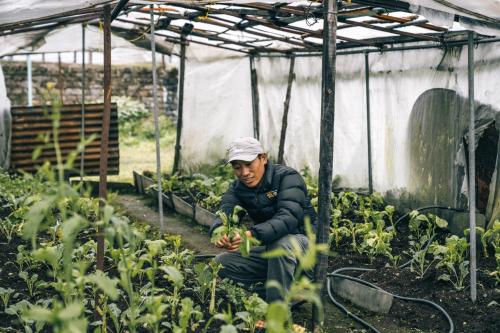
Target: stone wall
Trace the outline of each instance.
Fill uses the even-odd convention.
[[[57,63],[50,63],[32,62],[33,105],[40,105],[41,97],[49,82],[55,83],[55,89],[62,92],[64,104],[76,104],[81,103],[82,75],[82,65],[62,63],[60,72]],[[128,96],[144,103],[147,108],[152,110],[152,77],[151,66],[143,65],[129,66],[120,65],[112,67],[112,96]],[[25,62],[2,61],[1,65],[5,76],[7,95],[11,101],[11,105],[27,105],[27,67]],[[176,67],[164,67],[160,66],[157,70],[158,94],[158,101],[159,109],[163,111],[174,119],[177,111],[177,94],[178,72]],[[86,102],[103,102],[103,65],[86,65]]]

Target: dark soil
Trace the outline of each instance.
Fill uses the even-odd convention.
[[[477,276],[478,288],[478,294],[476,304],[471,301],[469,288],[459,291],[455,290],[451,284],[437,279],[444,271],[431,267],[421,280],[409,267],[402,269],[395,269],[391,267],[385,267],[386,260],[378,257],[371,264],[366,256],[348,251],[345,246],[340,248],[339,255],[329,260],[330,271],[344,267],[353,267],[376,268],[369,272],[341,272],[345,274],[355,276],[372,283],[393,294],[407,297],[420,298],[432,301],[441,306],[451,317],[455,326],[455,332],[500,332],[500,286],[496,286],[493,278],[488,276],[487,272],[495,269],[496,265],[494,257],[478,258],[478,272]],[[394,324],[401,328],[416,329],[427,331],[448,332],[448,323],[444,316],[432,306],[424,304],[394,299],[390,312],[384,316],[360,310],[358,315],[382,331],[386,325]],[[469,276],[465,285],[469,286]],[[354,312],[358,310],[350,306]]]

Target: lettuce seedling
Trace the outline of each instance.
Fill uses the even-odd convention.
[[[215,244],[221,240],[222,240],[225,235],[232,241],[235,236],[239,234],[242,240],[239,247],[240,252],[244,257],[248,257],[252,246],[256,246],[260,244],[260,243],[256,238],[252,237],[248,237],[245,232],[248,230],[244,226],[240,224],[240,214],[246,210],[240,206],[236,205],[233,209],[233,213],[229,216],[220,210],[216,213],[222,222],[222,225],[215,229],[212,235],[211,242]]]

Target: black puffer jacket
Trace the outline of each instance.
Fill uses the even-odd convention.
[[[316,224],[316,214],[311,204],[304,180],[298,172],[289,167],[274,164],[268,161],[263,179],[257,188],[249,188],[238,180],[234,181],[222,198],[221,209],[226,214],[231,214],[234,207],[238,205],[244,207],[255,224],[249,228],[253,235],[264,244],[268,244],[288,234],[295,234],[304,233],[304,217],[309,216],[314,229]],[[222,223],[217,219],[211,229],[211,232]]]

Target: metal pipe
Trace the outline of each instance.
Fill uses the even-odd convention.
[[[259,100],[258,85],[258,81],[256,69],[255,64],[255,55],[251,53],[249,57],[250,63],[251,84],[252,96],[253,123],[254,138],[259,139]]]
[[[120,0],[118,4],[116,5],[111,14],[111,22],[116,18],[129,1],[130,0]]]
[[[178,106],[177,127],[176,140],[173,170],[172,172],[173,174],[179,171],[179,165],[181,150],[181,146],[180,144],[182,128],[184,89],[185,64],[186,52],[186,45],[187,43],[185,35],[181,35],[181,51],[180,64],[179,91]]]
[[[28,90],[27,92],[28,96],[27,97],[28,101],[28,105],[30,108],[33,104],[32,103],[33,99],[32,78],[32,63],[31,54],[28,54],[26,58],[27,66],[27,82]]]
[[[329,235],[331,200],[334,139],[335,95],[336,52],[337,16],[337,0],[324,0],[324,9],[323,18],[324,22],[323,33],[322,81],[321,119],[320,140],[320,153],[319,158],[320,164],[318,182],[319,197],[318,204],[318,212],[317,243],[322,244],[327,244]],[[322,296],[326,296],[326,291],[325,284],[328,266],[328,255],[320,253],[318,256],[318,263],[315,270],[315,275],[316,281],[322,288],[321,292]],[[322,320],[323,316],[315,306],[313,309],[313,323],[322,326]]]
[[[103,54],[104,58],[104,107],[102,120],[100,166],[99,171],[99,192],[100,204],[101,210],[104,206],[107,198],[107,183],[108,161],[108,152],[109,130],[110,124],[111,102],[111,40],[110,17],[111,10],[109,5],[105,5],[103,13],[104,31],[104,50]],[[103,271],[104,271],[104,236],[102,228],[98,228],[97,235],[97,269]]]
[[[442,49],[444,45],[440,44],[433,44],[431,45],[420,45],[400,47],[393,47],[381,49],[363,49],[348,51],[340,51],[335,54],[339,56],[344,55],[348,55],[361,54],[366,52],[369,53],[380,53],[411,50],[416,50],[438,48]],[[296,57],[320,57],[322,53],[314,52],[310,52],[306,53],[294,53]],[[491,43],[500,42],[500,38],[489,38],[491,39],[486,39],[475,41],[475,44],[484,44]],[[446,47],[451,47],[467,45],[469,41],[458,41],[454,42],[447,42]],[[286,55],[280,54],[266,54],[266,52],[258,52],[259,57],[286,57]]]
[[[278,159],[277,164],[284,164],[284,148],[286,137],[286,133],[288,121],[289,106],[290,102],[291,94],[291,90],[294,78],[295,78],[294,70],[295,58],[293,54],[290,57],[290,63],[288,81],[286,95],[284,105],[284,110],[282,120],[282,124],[281,131],[279,148],[278,155]]]
[[[85,86],[86,82],[85,61],[85,23],[82,23],[82,79],[81,102],[81,134],[80,134],[82,144],[85,140]],[[84,147],[81,152],[80,159],[80,181],[82,185],[83,183],[84,167],[85,149]],[[81,189],[83,192],[83,185]]]
[[[370,88],[369,83],[370,79],[369,74],[369,54],[365,52],[365,81],[366,103],[367,129],[367,139],[368,161],[368,173],[369,193],[372,194],[373,192],[372,164],[371,138],[371,122],[370,115],[371,117],[370,110]]]
[[[474,32],[470,31],[468,33],[468,75],[469,121],[469,142],[468,147],[469,171],[468,175],[469,179],[469,205],[470,227],[470,281],[471,299],[474,303],[477,298],[477,292],[476,259],[476,215],[475,168],[475,117],[474,94]]]
[[[162,197],[161,174],[160,144],[159,116],[158,112],[157,99],[157,82],[156,67],[155,34],[155,30],[154,13],[153,11],[154,5],[150,5],[151,12],[150,13],[150,33],[151,43],[152,65],[153,91],[153,104],[154,122],[155,130],[156,152],[156,171],[157,175],[158,197],[159,216],[160,222],[160,233],[163,233],[164,226],[163,223],[163,204]]]

